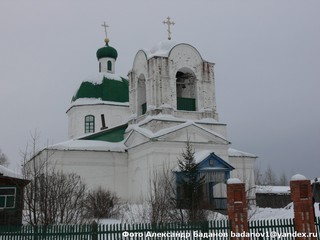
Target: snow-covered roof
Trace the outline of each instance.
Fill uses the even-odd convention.
[[[0,177],[1,175],[3,176],[15,178],[23,179],[22,175],[19,174],[1,165],[0,166]]]
[[[129,106],[129,103],[127,102],[121,102],[105,101],[101,100],[101,98],[98,99],[94,98],[80,98],[71,103],[71,107],[73,106],[86,105],[90,105],[103,104],[107,105],[124,106]]]
[[[288,186],[263,186],[257,185],[256,188],[256,193],[273,194],[280,194],[278,195],[285,194],[290,194],[290,187]]]
[[[148,59],[153,57],[156,56],[164,57],[168,57],[168,55],[170,51],[177,43],[173,41],[169,40],[164,40],[166,41],[162,41],[153,46],[151,49],[143,49],[143,50],[146,54]]]
[[[203,130],[220,138],[225,141],[227,141],[227,139],[223,136],[217,133],[216,132],[203,127],[196,123],[206,123],[206,121],[204,120],[200,122],[197,120],[190,120],[178,118],[175,117],[170,115],[165,115],[159,114],[155,116],[148,116],[142,121],[137,124],[131,124],[126,130],[126,132],[130,132],[128,131],[134,130],[140,133],[149,138],[154,138],[162,136],[178,130],[192,125],[197,127]],[[146,129],[142,127],[141,126],[153,120],[174,121],[180,123],[175,126],[166,128],[158,131],[155,133],[148,129]],[[208,121],[207,123],[213,123],[209,121]]]
[[[124,80],[121,77],[115,74],[104,72],[100,72],[98,73],[92,74],[84,78],[83,82],[90,82],[96,84],[100,84],[102,83],[104,78],[106,78],[110,80],[120,81]]]
[[[229,148],[228,151],[228,155],[231,157],[248,157],[257,158],[257,156],[253,154],[245,152],[231,148]]]
[[[199,163],[209,156],[209,155],[213,152],[208,150],[205,150],[201,151],[195,152],[194,157],[196,163]]]
[[[121,152],[125,152],[126,148],[126,147],[123,142],[115,142],[117,143],[103,141],[91,140],[73,140],[75,139],[52,145],[46,148],[53,150],[70,150],[91,151],[110,151]]]

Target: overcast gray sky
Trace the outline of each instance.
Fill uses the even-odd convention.
[[[289,175],[300,173],[310,178],[319,177],[320,121],[319,93],[320,83],[320,0],[267,0],[202,0],[198,1],[182,0],[139,0],[105,1],[69,0],[65,1],[33,0],[1,0],[0,5],[0,122],[0,147],[12,163],[10,167],[14,170],[21,159],[20,152],[26,146],[31,132],[36,129],[40,132],[44,144],[48,140],[51,144],[67,140],[67,117],[65,113],[69,106],[72,96],[83,79],[99,70],[95,54],[97,49],[104,45],[104,32],[101,25],[105,20],[109,26],[108,32],[111,45],[117,49],[119,54],[116,67],[116,73],[125,77],[131,67],[135,53],[142,48],[150,48],[159,41],[166,39],[166,30],[162,22],[169,15],[175,22],[172,38],[176,41],[189,43],[198,49],[204,59],[216,63],[215,69],[217,104],[220,120],[228,124],[228,136],[234,148],[253,153],[259,156],[258,164],[263,168],[272,167],[280,174],[284,171]]]

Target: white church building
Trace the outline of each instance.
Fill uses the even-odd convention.
[[[143,201],[147,197],[150,190],[150,181],[154,175],[154,171],[161,171],[165,165],[171,169],[173,174],[177,166],[178,159],[185,148],[188,139],[195,151],[195,157],[200,167],[200,172],[206,176],[205,192],[204,196],[214,209],[222,209],[226,207],[226,180],[231,177],[236,177],[245,182],[248,189],[254,186],[254,169],[257,156],[245,152],[233,149],[227,137],[227,125],[219,121],[216,103],[215,86],[214,63],[205,61],[195,47],[185,43],[176,43],[170,40],[162,41],[149,50],[141,50],[137,52],[127,78],[116,75],[116,62],[118,55],[117,50],[109,45],[109,39],[105,38],[106,45],[97,51],[97,57],[99,65],[99,72],[95,75],[84,80],[73,97],[67,113],[69,121],[68,126],[69,141],[49,146],[41,151],[37,157],[49,156],[49,160],[55,163],[58,168],[66,172],[74,172],[80,175],[91,190],[100,186],[116,193],[123,201],[136,202]],[[252,190],[248,197],[254,199],[256,194]]]

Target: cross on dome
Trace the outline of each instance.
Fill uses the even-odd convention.
[[[163,24],[166,24],[168,27],[167,31],[168,33],[168,40],[171,40],[171,32],[170,25],[174,25],[175,23],[172,21],[170,21],[170,17],[167,17],[167,21],[163,21]]]
[[[110,27],[106,24],[105,20],[104,23],[100,26],[104,27],[106,37],[107,39],[107,27]]]

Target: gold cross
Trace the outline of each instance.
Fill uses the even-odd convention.
[[[167,17],[167,21],[163,21],[163,24],[167,24],[168,26],[168,31],[167,29],[168,35],[168,40],[171,40],[171,34],[170,25],[174,25],[175,23],[172,21],[170,21],[170,17]]]
[[[104,27],[105,31],[106,39],[107,37],[107,27],[110,27],[107,25],[106,24],[105,20],[104,23],[100,26]]]

